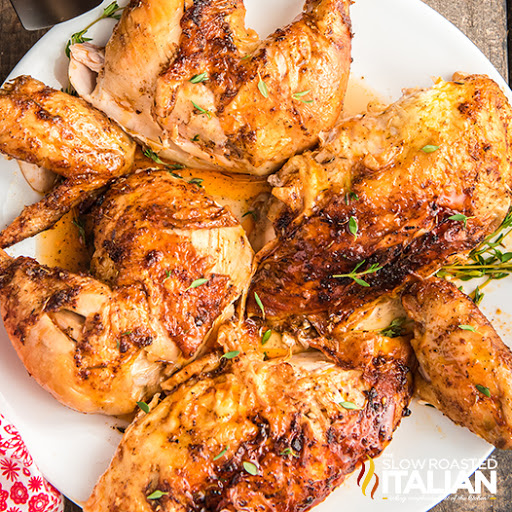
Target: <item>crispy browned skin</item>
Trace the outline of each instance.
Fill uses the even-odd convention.
[[[512,352],[502,341],[490,323],[470,299],[449,282],[433,278],[414,283],[406,289],[402,301],[409,316],[416,322],[415,335],[411,341],[419,364],[419,374],[416,380],[419,396],[431,403],[457,424],[464,426],[499,448],[512,449]],[[460,326],[468,326],[476,331],[464,330]],[[489,396],[482,392],[487,388]]]
[[[263,41],[244,26],[245,10],[242,0],[208,0],[197,2],[178,0],[131,1],[106,48],[104,67],[92,92],[82,86],[79,60],[87,61],[87,55],[94,51],[88,46],[71,49],[75,58],[70,67],[71,78],[79,93],[166,157],[194,167],[227,169],[231,171],[267,174],[277,169],[287,158],[316,144],[319,133],[332,127],[341,111],[349,73],[351,41],[348,0],[307,0],[302,17],[286,27],[278,30]],[[192,84],[192,77],[203,74],[208,79]]]
[[[31,375],[63,403],[80,411],[122,414],[132,412],[137,400],[147,400],[157,391],[164,376],[196,355],[208,333],[230,310],[229,306],[247,285],[251,271],[252,251],[242,229],[230,212],[217,205],[196,186],[175,178],[165,171],[139,172],[119,181],[108,191],[95,217],[95,247],[90,276],[79,275],[42,266],[30,258],[11,259],[1,253],[0,300],[5,327],[14,346]],[[200,286],[190,287],[197,279],[207,279]]]
[[[228,361],[214,353],[193,363],[172,377],[166,384],[169,393],[148,415],[140,415],[127,431],[108,470],[101,478],[84,508],[85,512],[116,511],[152,511],[157,507],[163,511],[302,511],[320,502],[368,456],[377,456],[388,443],[409,401],[412,387],[406,361],[383,355],[367,365],[348,370],[340,367],[318,352],[305,353],[287,360],[262,361],[261,353],[247,347],[247,336],[259,344],[260,338],[255,328],[246,323],[242,334],[231,328],[223,331],[219,339],[227,338],[226,350],[238,347],[243,353]],[[244,469],[244,462],[255,464],[258,474],[253,476]],[[337,404],[351,400],[360,410],[349,410]],[[159,500],[147,499],[156,489],[166,493]]]
[[[8,156],[35,164],[61,175],[65,180],[41,202],[26,208],[16,220],[0,233],[0,247],[6,247],[35,234],[53,225],[60,217],[83,199],[90,191],[100,188],[111,180],[128,172],[133,164],[135,144],[128,135],[104,115],[83,100],[48,87],[39,81],[27,76],[21,76],[6,84],[0,91],[0,112],[2,120],[0,131],[0,151]]]
[[[449,82],[439,81],[433,88],[408,92],[401,100],[385,109],[342,121],[331,140],[318,151],[293,158],[273,180],[276,187],[273,192],[283,203],[273,209],[279,238],[262,251],[259,267],[249,295],[249,310],[255,315],[262,315],[254,301],[254,292],[261,298],[267,318],[275,324],[290,322],[290,314],[302,319],[305,314],[321,330],[340,322],[359,308],[368,307],[376,298],[399,287],[412,272],[427,275],[442,264],[448,256],[471,249],[498,226],[508,209],[511,161],[511,108],[499,87],[487,77],[475,75]],[[371,286],[364,287],[347,277],[337,278],[332,276],[349,273],[362,262],[358,272],[366,271],[373,264],[384,267],[379,272],[359,276]],[[456,214],[467,215],[467,224],[448,218]],[[437,150],[427,153],[421,149],[428,145],[438,146]],[[351,216],[358,226],[355,235],[350,229]]]

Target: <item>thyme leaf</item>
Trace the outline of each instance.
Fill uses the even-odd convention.
[[[259,471],[257,466],[253,463],[252,462],[244,461],[243,463],[243,467],[246,472],[253,476],[254,476],[258,475]]]
[[[425,146],[421,148],[421,151],[428,154],[428,153],[432,153],[438,150],[439,148],[439,146],[433,145],[425,145]]]
[[[206,72],[202,72],[204,73],[194,75],[189,81],[194,84],[200,83],[208,80],[209,79],[207,74]]]
[[[195,280],[191,283],[191,284],[185,291],[196,288],[203,285],[209,281],[209,279],[207,278],[200,278]]]
[[[479,384],[476,384],[475,386],[478,391],[488,397],[492,396],[491,395],[489,388]]]
[[[135,403],[137,404],[137,405],[144,413],[148,414],[150,411],[149,405],[145,402],[143,401],[139,401]]]
[[[267,329],[263,335],[261,340],[261,344],[264,345],[267,343],[272,333],[272,331],[271,329]]]
[[[147,499],[152,500],[156,500],[161,498],[164,496],[170,494],[167,492],[159,490],[155,490],[154,492],[147,496]]]
[[[227,453],[228,447],[225,447],[222,451],[213,458],[213,461],[215,461],[219,459],[225,455]]]
[[[349,220],[349,230],[352,235],[354,235],[355,240],[357,237],[358,229],[358,225],[357,220],[355,217],[351,216]]]
[[[260,298],[256,292],[254,292],[254,297],[256,302],[262,313],[263,317],[264,319],[265,317],[265,312],[263,304]]]
[[[258,71],[258,76],[259,80],[258,83],[258,87],[259,91],[264,98],[268,98],[269,94],[267,85],[266,84],[261,77],[260,73]]]
[[[228,360],[232,359],[236,357],[240,354],[240,351],[236,350],[234,351],[232,351],[228,352],[221,356],[221,360],[223,358]]]

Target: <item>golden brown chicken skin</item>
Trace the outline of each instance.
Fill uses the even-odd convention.
[[[173,1],[148,0],[129,4],[105,51],[105,63],[93,92],[83,86],[83,66],[94,52],[90,45],[72,48],[71,80],[82,96],[122,124],[130,133],[144,141],[162,156],[196,167],[219,169],[263,175],[276,170],[289,157],[317,144],[320,131],[331,129],[341,111],[349,73],[351,40],[348,0],[307,0],[301,17],[285,28],[279,29],[265,40],[259,41],[255,33],[244,26],[245,10],[242,0]],[[161,44],[155,50],[152,35]],[[140,62],[149,62],[149,68],[140,67]],[[168,31],[161,30],[164,23]]]
[[[416,378],[416,386],[420,397],[432,404],[457,424],[464,426],[499,448],[512,449],[512,353],[474,303],[452,283],[438,279],[432,278],[424,281],[418,281],[407,287],[402,297],[402,302],[407,313],[415,322],[415,334],[411,342],[419,364],[419,373]]]
[[[511,110],[506,98],[495,82],[484,76],[458,77],[452,82],[440,81],[430,89],[409,91],[396,103],[382,110],[342,121],[325,145],[317,151],[295,157],[271,180],[275,186],[273,193],[281,202],[272,208],[278,237],[261,252],[259,266],[249,294],[249,309],[252,314],[262,316],[254,295],[261,299],[267,319],[276,325],[290,321],[290,316],[307,317],[322,331],[346,318],[354,311],[368,307],[384,293],[395,291],[411,273],[429,274],[451,255],[472,249],[499,225],[510,205],[509,188],[511,181]]]
[[[0,152],[10,157],[31,163],[49,170],[63,177],[64,181],[40,202],[25,208],[19,217],[0,233],[0,247],[7,247],[50,227],[65,213],[80,202],[92,191],[100,188],[113,179],[129,172],[134,164],[135,143],[120,127],[83,100],[46,86],[41,82],[27,76],[21,76],[6,84],[0,91],[0,113],[2,120],[0,131]]]
[[[288,359],[263,360],[261,352],[248,347],[247,338],[251,336],[253,346],[260,343],[258,331],[247,322],[241,332],[234,326],[222,329],[220,340],[228,351],[238,346],[239,355],[228,360],[219,353],[213,353],[191,364],[173,376],[166,384],[167,396],[146,415],[141,414],[126,432],[109,468],[99,481],[84,508],[85,512],[116,511],[150,511],[157,507],[162,511],[220,510],[239,511],[305,511],[320,502],[368,456],[376,456],[388,443],[410,399],[412,382],[405,361],[384,356],[373,360],[370,365],[351,370],[343,369],[318,352],[305,353]],[[349,402],[356,408],[351,410],[338,404]]]
[[[229,211],[217,205],[197,186],[174,177],[167,171],[148,171],[135,174],[116,183],[105,196],[94,220],[95,248],[90,275],[79,275],[40,265],[30,257],[13,259],[1,252],[0,301],[5,328],[18,354],[33,377],[63,403],[79,411],[124,414],[133,411],[137,401],[150,399],[158,390],[163,378],[196,355],[210,332],[231,310],[230,305],[247,285],[251,274],[252,252],[243,230]]]

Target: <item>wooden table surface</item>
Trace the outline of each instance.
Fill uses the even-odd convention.
[[[434,8],[462,30],[483,52],[508,82],[508,64],[511,60],[507,51],[509,43],[507,39],[507,0],[423,0],[429,5]],[[512,453],[496,449],[491,457],[497,459],[498,479],[496,500],[467,500],[467,492],[463,491],[451,496],[432,509],[433,512],[510,512],[512,508]],[[0,84],[29,48],[46,32],[44,31],[26,32],[21,26],[8,0],[0,0]],[[67,501],[66,512],[75,512],[81,509]],[[508,18],[512,30],[512,4],[509,8]],[[482,496],[488,498],[489,494],[484,492]]]

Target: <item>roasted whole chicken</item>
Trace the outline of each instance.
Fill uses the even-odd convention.
[[[197,186],[174,177],[168,171],[148,170],[120,180],[111,187],[93,214],[95,249],[91,264],[91,275],[80,275],[41,265],[31,258],[20,257],[13,259],[2,253],[0,261],[0,302],[5,327],[18,354],[33,377],[64,404],[83,412],[99,412],[118,415],[133,412],[137,401],[150,399],[159,389],[164,378],[198,354],[211,331],[231,310],[230,305],[248,285],[253,254],[242,227],[229,211],[216,204]]]
[[[431,89],[409,91],[395,104],[341,122],[318,150],[294,157],[271,179],[276,203],[272,209],[277,238],[259,253],[259,269],[252,282],[249,298],[249,314],[264,318],[275,329],[300,331],[313,326],[313,336],[329,334],[330,330],[374,306],[383,296],[397,291],[411,274],[427,276],[440,267],[450,255],[468,252],[499,226],[510,207],[512,112],[505,96],[496,83],[483,75],[455,76],[451,82],[438,81]]]
[[[8,226],[0,232],[0,247],[7,247],[49,228],[70,209],[79,204],[90,194],[106,185],[115,179],[132,171],[136,146],[132,139],[115,123],[83,100],[46,86],[41,82],[27,76],[21,76],[4,85],[0,92],[0,111],[3,126],[0,130],[0,152],[10,157],[37,165],[61,176],[65,179],[39,202],[29,206]]]
[[[171,377],[165,384],[166,396],[147,414],[140,414],[127,431],[108,470],[101,478],[84,508],[86,512],[123,510],[152,511],[156,507],[163,511],[207,510],[211,511],[306,510],[323,500],[350,473],[369,456],[375,456],[387,445],[407,406],[412,390],[410,345],[404,339],[396,338],[385,344],[375,340],[373,357],[365,363],[342,367],[318,352],[309,352],[287,359],[279,358],[264,362],[258,329],[247,321],[243,326],[229,324],[220,329],[219,342],[228,353],[212,353],[196,361]],[[238,355],[231,357],[236,347]]]
[[[275,171],[292,155],[316,145],[321,131],[332,128],[341,111],[349,73],[351,39],[348,0],[307,0],[301,17],[288,26],[278,30],[261,42],[255,33],[244,26],[245,10],[242,0],[207,0],[199,2],[188,0],[133,0],[125,10],[104,51],[87,44],[71,46],[70,79],[79,94],[119,123],[131,134],[165,158],[198,168],[209,168],[263,175]]]

